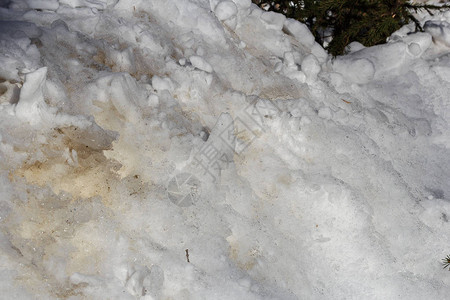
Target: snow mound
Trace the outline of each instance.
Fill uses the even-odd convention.
[[[415,34],[409,24],[392,35],[387,43],[370,48],[352,42],[348,54],[332,59],[316,41],[306,25],[277,13],[264,11],[249,0],[51,0],[3,0],[0,18],[0,291],[5,298],[74,299],[446,299],[450,282],[440,263],[449,250],[445,237],[450,229],[450,159],[450,63],[448,33],[449,12],[440,12],[433,16],[417,15],[426,32]]]

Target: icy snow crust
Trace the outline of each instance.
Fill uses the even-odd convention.
[[[450,12],[421,17],[427,32],[410,35],[411,25],[396,32],[385,45],[368,48],[353,42],[349,54],[332,60],[315,41],[305,25],[251,5],[250,0],[158,0],[150,1],[110,0],[14,1],[0,11],[0,226],[0,296],[10,299],[443,299],[448,297],[450,278],[439,262],[449,252],[450,184]]]

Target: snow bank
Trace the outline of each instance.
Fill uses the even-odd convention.
[[[425,24],[424,28],[426,32],[430,33],[435,41],[438,42],[443,43],[446,47],[450,46],[450,25],[448,22],[444,21],[427,21]]]
[[[449,251],[444,239],[449,229],[450,128],[448,15],[445,11],[434,16],[418,16],[426,29],[424,33],[412,33],[409,25],[394,33],[387,44],[367,48],[352,42],[347,55],[332,59],[316,41],[305,25],[276,13],[263,11],[248,0],[171,0],[167,1],[91,0],[30,1],[14,0],[0,10],[0,174],[0,293],[8,298],[185,299],[445,299],[450,282],[439,262]]]
[[[237,7],[235,3],[231,1],[220,1],[215,8],[215,13],[218,19],[222,21],[229,19],[233,17],[237,14]]]
[[[43,91],[47,73],[47,68],[43,67],[33,72],[27,74],[25,78],[25,82],[21,90],[19,102],[16,107],[16,116],[23,121],[27,121],[31,123],[29,124],[35,125],[40,122],[42,122],[42,118],[48,116],[41,116],[47,113],[48,109],[44,102],[44,96]]]

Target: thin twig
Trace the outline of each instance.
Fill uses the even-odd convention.
[[[185,249],[187,262],[190,263],[189,256],[189,254],[188,249]]]

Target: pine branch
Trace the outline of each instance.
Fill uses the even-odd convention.
[[[413,4],[405,0],[277,0],[253,0],[254,3],[261,4],[269,4],[271,10],[282,12],[288,17],[294,18],[308,25],[317,42],[323,45],[326,37],[323,32],[331,30],[331,35],[332,39],[326,48],[334,56],[340,55],[344,53],[347,45],[353,41],[357,41],[366,46],[372,46],[378,44],[385,43],[387,38],[394,32],[410,22],[414,22],[416,31],[424,31],[419,21],[413,14],[413,12],[424,11],[431,15],[437,11],[442,11],[450,8],[449,4],[442,5],[422,4]]]

